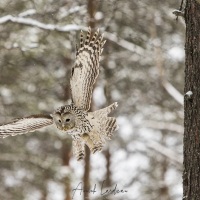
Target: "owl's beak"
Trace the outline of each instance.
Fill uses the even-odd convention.
[[[65,125],[63,123],[62,126],[63,130],[65,127]]]
[[[66,127],[66,126],[67,125],[62,124],[62,130],[66,131],[70,128]]]

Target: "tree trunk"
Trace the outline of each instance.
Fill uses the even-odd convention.
[[[108,68],[109,64],[108,65],[109,60],[109,41],[107,41],[107,48],[103,51],[105,52],[104,55],[104,71],[106,83],[104,87],[104,93],[106,98],[106,102],[108,102],[102,107],[105,107],[109,105],[113,102],[112,100],[111,93],[111,89],[107,86],[109,86],[109,80],[111,79],[112,75],[111,70]],[[112,186],[111,173],[110,166],[111,168],[111,155],[110,151],[109,146],[108,146],[104,153],[106,160],[106,172],[105,183],[105,187],[110,187]],[[105,198],[109,199],[108,197]]]
[[[85,160],[84,176],[83,179],[84,187],[84,191],[88,191],[90,188],[90,151],[88,147],[86,145],[85,148],[85,155],[86,153]],[[93,31],[94,31],[95,25],[95,21],[94,17],[95,11],[95,5],[96,1],[94,0],[88,0],[87,8],[88,12],[88,18],[89,16],[88,22],[88,26],[90,26],[92,30]],[[84,200],[89,200],[89,194],[88,192],[84,192]],[[92,112],[93,104],[93,100],[91,103],[91,110]]]
[[[64,139],[62,142],[62,150],[61,154],[62,158],[63,166],[70,167],[70,161],[72,153],[72,139],[68,138],[70,139]],[[65,199],[63,200],[71,200],[71,180],[69,175],[66,175],[63,179],[64,183],[65,193]],[[70,88],[67,84],[67,86],[64,86],[63,88],[64,92],[65,90],[63,100],[66,101],[70,98]],[[67,58],[65,58],[65,63],[70,63],[70,60]],[[67,73],[69,71],[66,71],[66,77],[68,77],[68,81],[69,79],[69,73]]]
[[[200,143],[200,3],[194,0],[187,0],[186,3],[185,13],[186,27],[186,37],[185,50],[186,56],[185,79],[185,86],[184,90],[185,94],[189,91],[193,93],[190,98],[189,95],[185,95],[184,106],[185,113],[184,120],[184,157],[183,188],[183,200],[199,200],[200,198]]]
[[[109,146],[107,150],[106,148],[105,154],[106,162],[107,162],[106,167],[106,176],[105,183],[105,187],[111,187],[112,183],[111,182],[111,172],[110,168],[111,162],[110,157],[111,159],[111,154],[109,150]]]
[[[62,150],[62,154],[63,166],[69,167],[69,163],[71,158],[71,153],[72,143],[71,139],[68,139],[63,141]],[[68,175],[64,177],[64,181],[63,179],[65,186],[64,184],[65,190],[65,200],[71,200],[71,183],[70,176]]]

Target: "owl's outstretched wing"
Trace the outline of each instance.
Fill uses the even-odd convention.
[[[73,138],[72,145],[73,153],[77,159],[78,160],[82,160],[84,158],[85,154],[85,144],[83,140],[81,139],[83,138]]]
[[[103,48],[104,43],[107,41],[103,40],[103,36],[99,34],[99,31],[96,31],[92,37],[91,30],[89,27],[85,41],[83,39],[83,33],[81,30],[80,41],[80,46],[78,50],[77,48],[76,54],[76,58],[74,67],[72,69],[71,77],[70,81],[72,98],[73,103],[79,108],[80,108],[86,111],[90,109],[91,100],[93,88],[93,86],[99,73],[99,63]]]
[[[15,121],[2,125],[0,125],[0,138],[4,138],[9,136],[13,136],[23,134],[30,132],[32,132],[36,130],[52,124],[53,124],[53,121],[51,116],[49,115],[34,115],[26,117],[20,119],[16,119]]]

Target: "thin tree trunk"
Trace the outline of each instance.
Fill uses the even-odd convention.
[[[62,150],[62,154],[63,166],[65,166],[69,167],[69,162],[71,157],[71,153],[72,143],[71,139],[68,139],[63,141]],[[65,176],[64,178],[65,188],[65,200],[71,200],[71,181],[69,176]]]
[[[109,41],[107,41],[107,48],[103,51],[105,52],[104,63],[105,66],[104,71],[106,83],[104,88],[104,92],[106,99],[107,105],[104,105],[104,107],[108,106],[109,105],[113,102],[112,100],[111,93],[108,82],[112,75],[109,68],[108,69],[109,53]],[[110,151],[109,146],[108,146],[104,153],[106,160],[106,172],[105,183],[105,187],[111,187],[112,183],[111,176],[111,172],[110,168],[111,162],[111,155]],[[105,198],[109,199],[108,197]]]
[[[62,158],[63,166],[69,167],[69,165],[72,153],[72,139],[68,138],[70,139],[63,140],[62,143],[62,150],[61,154]],[[65,195],[65,199],[63,200],[71,200],[71,181],[70,176],[66,175],[63,180],[64,181]],[[67,84],[67,86],[63,86],[63,90],[65,91],[64,95],[63,100],[66,101],[70,98],[70,88]],[[65,63],[70,63],[70,60],[67,58],[64,59]],[[66,76],[69,80],[69,73],[66,72]]]
[[[85,162],[84,175],[83,179],[84,187],[84,191],[89,191],[90,187],[90,151],[88,147],[86,145],[85,148]],[[89,193],[87,192],[82,193],[84,194],[84,200],[89,200]]]
[[[88,147],[86,145],[85,148],[85,154],[86,152],[85,161],[85,165],[83,181],[84,185],[84,191],[88,191],[90,188],[90,151]],[[89,16],[88,23],[88,27],[89,25],[92,29],[92,31],[94,30],[95,26],[95,21],[94,17],[95,11],[95,5],[96,1],[94,0],[88,0],[87,8],[88,12],[88,18]],[[84,200],[89,200],[89,194],[88,192],[84,192]],[[93,103],[91,103],[91,111],[93,107]]]
[[[111,156],[109,149],[109,146],[108,149],[106,149],[105,153],[106,163],[107,161],[106,166],[106,174],[105,187],[111,187],[111,182],[112,184],[111,179],[111,172],[110,168],[111,162],[110,160]]]
[[[185,79],[185,86],[184,90],[185,94],[190,90],[193,94],[190,99],[186,94],[184,104],[185,115],[184,118],[184,156],[183,187],[183,200],[199,200],[200,198],[200,143],[200,3],[194,0],[187,0],[186,3],[185,13],[186,27],[186,37],[185,50],[186,56]]]
[[[95,28],[95,20],[94,16],[96,11],[95,6],[96,8],[97,1],[95,0],[88,0],[87,8],[88,12],[88,17],[89,17],[88,21],[88,25],[93,29]]]

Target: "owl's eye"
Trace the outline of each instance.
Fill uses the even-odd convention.
[[[59,118],[58,122],[61,123],[61,120]]]
[[[66,122],[69,122],[71,120],[68,118],[67,117]]]

